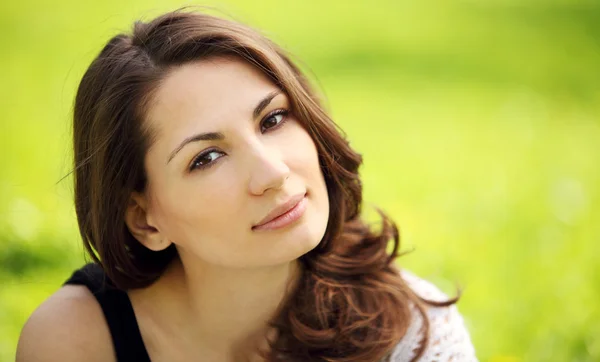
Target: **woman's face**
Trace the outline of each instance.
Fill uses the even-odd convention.
[[[145,126],[150,128],[157,136],[145,158],[148,186],[144,195],[146,202],[146,222],[155,228],[163,243],[150,245],[151,249],[161,249],[174,242],[183,258],[188,259],[192,256],[207,263],[224,267],[250,267],[274,265],[294,260],[314,248],[322,239],[328,222],[329,206],[327,191],[314,142],[296,118],[288,111],[290,106],[287,96],[265,76],[247,63],[240,60],[219,58],[186,64],[172,70],[154,94],[147,111]],[[302,200],[291,214],[304,210],[300,217],[278,228],[265,229],[255,227],[276,208],[290,201]]]

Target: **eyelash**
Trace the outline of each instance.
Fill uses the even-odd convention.
[[[268,129],[268,132],[277,129],[281,126],[286,122],[289,111],[285,109],[276,109],[271,112],[264,117],[260,124],[261,128],[263,124],[266,120],[267,120],[278,115],[282,115],[283,116],[281,121],[276,125]]]
[[[264,132],[270,132],[279,128],[287,121],[289,112],[287,109],[277,109],[267,114],[260,123],[261,130],[264,122],[269,119],[278,115],[282,115],[283,117],[281,121],[274,126],[268,129]],[[199,160],[213,152],[223,153],[214,148],[212,148],[203,152],[194,158],[189,169],[190,172],[196,170],[204,170],[209,168],[216,164],[217,160],[222,157],[219,157],[215,160],[205,165],[201,166],[194,167],[198,162]]]

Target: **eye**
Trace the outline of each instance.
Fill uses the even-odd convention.
[[[283,109],[278,109],[273,111],[266,116],[261,123],[261,132],[265,132],[267,130],[275,129],[281,126],[287,120],[287,116],[290,111]]]
[[[197,169],[206,169],[214,165],[216,160],[222,157],[225,153],[212,149],[210,149],[198,155],[192,162],[190,167],[190,171]]]

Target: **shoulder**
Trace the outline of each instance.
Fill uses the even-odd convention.
[[[449,299],[447,295],[444,293],[436,286],[432,283],[426,280],[419,277],[413,273],[409,271],[403,269],[400,273],[403,279],[406,283],[416,294],[425,299],[433,301],[445,301]]]
[[[425,316],[429,325],[428,341],[420,361],[477,361],[474,349],[468,331],[456,305],[452,305],[447,307],[427,306],[425,310]],[[394,351],[392,361],[398,361],[410,359],[414,350],[420,347],[423,340],[422,329],[424,324],[423,317],[414,306],[412,310],[413,319],[405,336]],[[448,300],[448,296],[441,291],[433,284],[407,271],[403,270],[401,274],[409,287],[418,295],[427,300],[442,302]]]
[[[65,285],[52,295],[37,308],[29,318],[22,329],[17,348],[16,362],[59,361],[64,362],[85,360],[89,362],[100,361],[115,361],[110,333],[101,308],[95,298],[85,286],[77,285]]]

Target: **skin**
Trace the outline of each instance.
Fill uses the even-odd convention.
[[[171,70],[151,98],[144,123],[157,137],[144,158],[149,182],[144,193],[132,193],[125,220],[132,235],[149,249],[161,250],[174,243],[181,257],[173,261],[162,276],[150,287],[128,291],[148,353],[153,361],[187,361],[192,360],[239,361],[241,356],[253,358],[248,352],[273,336],[266,323],[279,309],[288,292],[300,278],[301,270],[298,258],[318,245],[326,230],[329,212],[329,201],[314,142],[293,114],[269,116],[271,112],[280,109],[289,110],[289,99],[268,78],[246,62],[233,58],[216,58],[187,64]],[[113,349],[108,332],[99,307],[92,296],[79,286],[66,286],[57,292],[52,302],[35,312],[22,333],[17,361],[53,360],[52,354],[32,351],[39,348],[41,334],[60,328],[71,330],[70,338],[88,339],[81,342]],[[306,191],[306,210],[300,219],[284,228],[275,230],[253,230],[254,226],[276,206]],[[225,139],[190,142],[169,159],[185,139],[205,132],[221,132]],[[70,310],[86,307],[88,311],[86,325],[60,311],[67,299]],[[214,150],[201,161],[213,165],[208,168],[190,170],[191,166],[205,150]],[[269,95],[274,97],[258,115],[253,115],[254,108]],[[56,355],[56,360],[77,360],[78,356],[71,351]],[[87,335],[91,325],[101,325],[93,339]],[[94,352],[104,360],[110,352]]]
[[[236,352],[265,335],[265,323],[276,311],[287,291],[299,277],[298,258],[315,247],[323,237],[327,225],[329,206],[325,182],[319,166],[316,147],[310,136],[292,114],[270,115],[273,111],[290,109],[288,97],[257,70],[241,60],[219,58],[185,65],[171,72],[155,94],[146,115],[146,125],[158,136],[144,159],[149,182],[144,194],[133,193],[126,222],[133,235],[150,249],[161,250],[174,243],[182,260],[172,264],[161,280],[149,289],[130,292],[135,313],[143,317],[140,325],[151,356],[160,356],[163,350],[171,353],[173,344],[180,344],[181,351],[193,351],[213,360],[234,360]],[[293,224],[277,230],[256,230],[252,229],[275,207],[287,201],[294,195],[307,192],[307,207],[303,217]],[[191,135],[219,131],[224,139],[197,141],[181,145]],[[256,107],[265,98],[271,100],[259,113],[253,114]],[[199,155],[203,155],[201,164],[196,163]],[[203,164],[211,167],[190,169]]]

